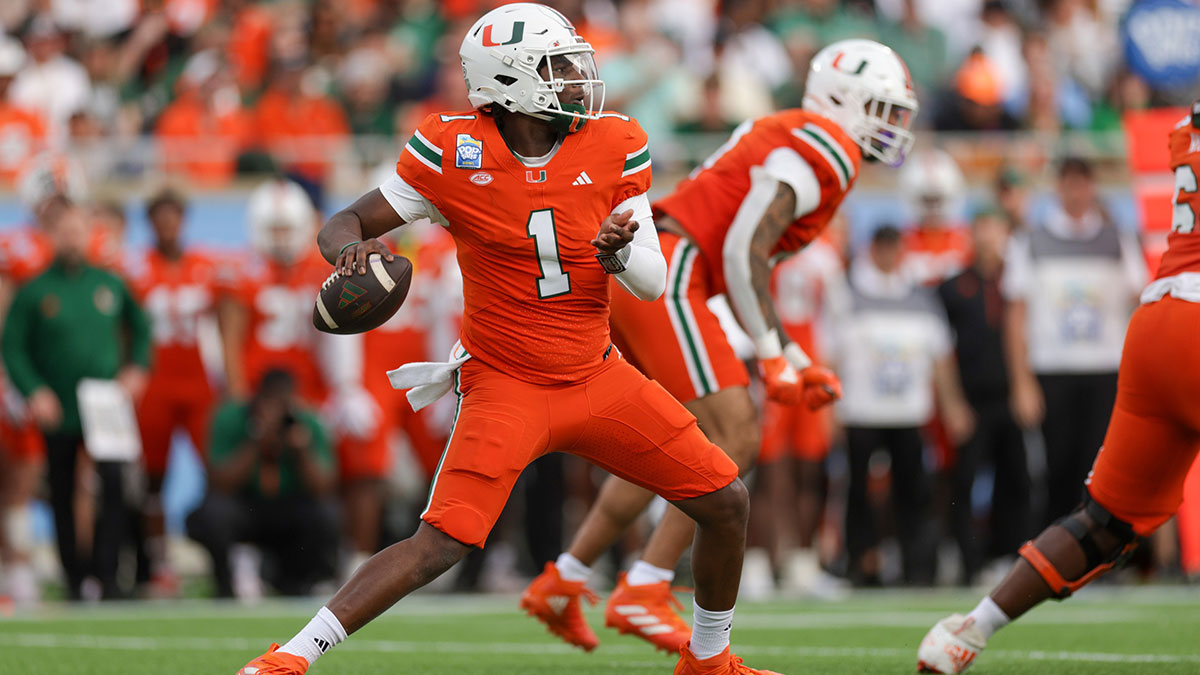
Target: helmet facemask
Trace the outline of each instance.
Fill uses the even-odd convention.
[[[902,164],[907,154],[912,148],[915,138],[910,128],[917,111],[914,100],[911,108],[908,103],[877,96],[865,101],[862,125],[857,134],[863,150],[866,155],[891,167],[896,167]]]
[[[540,113],[529,111],[533,116],[549,121],[561,133],[572,133],[581,129],[588,119],[598,119],[603,107],[605,92],[604,84],[598,75],[591,47],[585,43],[574,45],[548,48],[538,61],[534,73],[538,81],[531,101]],[[560,97],[564,92],[577,95],[564,103]]]

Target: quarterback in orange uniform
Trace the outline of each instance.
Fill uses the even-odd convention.
[[[749,376],[705,302],[724,292],[743,330],[753,341],[768,399],[818,409],[840,397],[840,384],[830,370],[814,365],[797,342],[790,342],[769,294],[771,263],[808,245],[825,229],[857,177],[863,156],[896,166],[912,145],[911,121],[918,108],[907,68],[890,48],[869,40],[844,40],[825,47],[812,59],[802,108],[782,111],[740,124],[728,141],[655,207],[664,255],[669,262],[666,294],[654,303],[638,303],[626,293],[614,291],[612,325],[618,342],[632,362],[696,414],[705,433],[745,471],[759,454],[760,434],[757,412],[747,389]],[[670,585],[676,564],[691,541],[693,527],[683,513],[669,509],[635,565],[610,597],[605,624],[645,639],[670,652],[688,640],[687,626],[674,611]],[[564,582],[583,582],[590,567],[650,502],[651,492],[610,477],[568,551],[530,585],[521,603],[536,607],[542,598],[564,595]],[[537,616],[570,643],[589,649],[597,639],[579,617],[538,611]]]
[[[153,365],[146,391],[139,404],[137,415],[142,441],[142,459],[147,478],[147,495],[143,507],[153,583],[160,591],[172,593],[178,582],[167,565],[161,492],[173,433],[178,429],[186,431],[196,451],[202,454],[206,451],[207,433],[213,393],[201,354],[198,329],[204,317],[214,309],[216,273],[213,260],[203,253],[184,248],[181,235],[186,206],[181,196],[168,190],[155,195],[147,205],[147,216],[154,234],[154,247],[128,258],[123,272],[133,293],[150,317],[154,347]]]
[[[702,433],[686,409],[626,361],[609,340],[610,278],[643,302],[662,295],[667,273],[646,194],[651,176],[646,134],[630,117],[602,110],[603,84],[596,76],[592,48],[560,13],[543,5],[519,2],[490,11],[468,30],[459,53],[473,110],[431,115],[421,123],[401,154],[395,176],[328,220],[318,240],[323,254],[343,274],[366,274],[368,255],[392,255],[377,237],[423,216],[445,225],[456,244],[466,303],[459,343],[446,364],[410,364],[390,374],[394,386],[410,388],[409,401],[424,403],[453,388],[458,400],[456,419],[416,535],[373,556],[292,641],[253,660],[240,673],[295,674],[399,600],[444,572],[474,547],[483,546],[521,471],[535,458],[555,450],[573,453],[668,499],[699,523],[693,567],[696,584],[696,617],[691,642],[682,648],[675,674],[754,674],[728,648],[745,538],[747,495],[734,463]],[[654,341],[656,335],[629,336]]]
[[[1103,444],[1085,481],[1082,504],[1019,549],[1019,558],[1003,581],[966,616],[955,614],[937,623],[925,637],[918,651],[918,667],[923,672],[960,673],[969,668],[994,632],[1049,598],[1063,599],[1125,560],[1137,544],[1137,538],[1149,536],[1176,513],[1181,505],[1185,479],[1200,450],[1200,354],[1195,345],[1200,317],[1200,101],[1193,103],[1191,115],[1178,123],[1168,138],[1175,185],[1172,230],[1156,278],[1145,288],[1128,328],[1119,370],[1118,392]]]

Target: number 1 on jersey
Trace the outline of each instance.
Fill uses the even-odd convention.
[[[542,209],[531,212],[527,224],[528,236],[534,239],[541,275],[537,282],[538,294],[542,300],[571,292],[569,275],[563,271],[559,253],[553,209]]]

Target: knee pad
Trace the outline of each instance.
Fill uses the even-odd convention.
[[[1053,564],[1036,547],[1032,540],[1025,543],[1018,552],[1034,569],[1049,586],[1055,599],[1062,600],[1103,574],[1125,563],[1138,545],[1138,540],[1131,525],[1117,518],[1085,492],[1083,504],[1072,513],[1058,520],[1055,524],[1066,530],[1076,541],[1085,554],[1087,571],[1074,581],[1067,581]],[[1096,542],[1089,524],[1080,517],[1085,512],[1100,528],[1115,536],[1119,542],[1112,551],[1103,551]]]

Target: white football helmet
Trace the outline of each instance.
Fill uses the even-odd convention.
[[[929,149],[916,152],[905,162],[899,176],[900,189],[909,200],[915,216],[920,220],[945,220],[949,213],[951,205],[961,197],[964,189],[964,177],[958,165],[952,157],[940,149]]]
[[[282,179],[272,179],[256,188],[250,196],[248,207],[249,231],[252,245],[259,253],[280,263],[289,264],[300,259],[308,248],[314,245],[315,210],[308,194],[296,183]]]
[[[812,59],[806,83],[803,108],[820,114],[838,123],[860,146],[865,156],[896,167],[903,161],[914,140],[911,126],[919,107],[907,68],[900,57],[887,46],[868,39],[849,39],[833,43],[820,50]]]
[[[518,112],[551,122],[562,132],[576,132],[589,119],[597,119],[603,108],[604,86],[597,73],[593,48],[580,36],[567,18],[552,8],[537,3],[516,3],[499,7],[487,13],[470,28],[460,48],[460,57],[469,99],[476,108],[494,104],[513,112]],[[580,99],[564,104],[559,101],[558,94],[571,87],[578,89]]]

